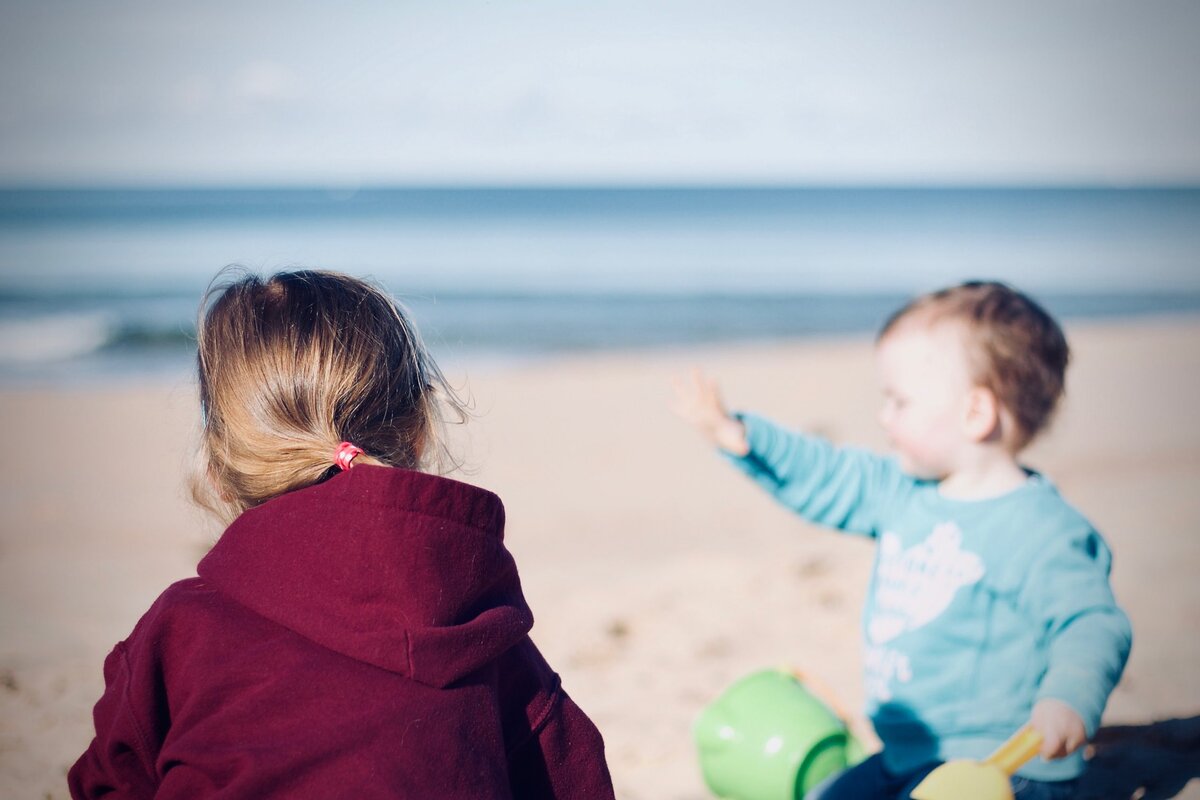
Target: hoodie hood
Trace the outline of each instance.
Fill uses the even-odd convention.
[[[360,465],[317,485],[283,495],[238,516],[198,566],[198,575],[220,592],[262,616],[336,652],[433,686],[445,687],[489,663],[523,639],[532,626],[532,615],[523,597],[513,558],[503,545],[504,510],[500,499],[490,492],[455,480],[396,468]]]

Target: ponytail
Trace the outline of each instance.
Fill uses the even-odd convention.
[[[276,496],[325,481],[341,470],[334,462],[340,445],[349,441],[362,450],[353,463],[429,470],[453,462],[443,444],[446,416],[465,421],[467,409],[436,366],[404,310],[377,287],[356,278],[324,271],[281,272],[265,280],[250,274],[222,282],[224,270],[205,294],[197,327],[199,389],[204,421],[201,435],[200,466],[192,481],[192,495],[196,502],[227,520]]]

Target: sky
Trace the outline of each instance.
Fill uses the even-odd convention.
[[[594,184],[1200,184],[1200,4],[1193,1],[1072,0],[807,2],[538,2],[203,2],[42,0],[0,5],[0,186],[183,185]]]

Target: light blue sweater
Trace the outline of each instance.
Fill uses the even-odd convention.
[[[1115,602],[1108,580],[1112,556],[1102,537],[1044,478],[1033,472],[1023,486],[991,500],[963,501],[942,497],[935,482],[918,480],[902,472],[895,461],[855,448],[837,448],[822,439],[785,430],[758,416],[743,414],[750,454],[730,459],[775,498],[810,521],[877,539],[877,553],[863,618],[866,709],[884,746],[885,763],[894,771],[906,770],[935,759],[983,758],[1028,720],[1034,703],[1044,697],[1060,698],[1080,714],[1090,736],[1096,731],[1108,696],[1121,676],[1131,645],[1130,622]],[[1081,751],[1065,759],[1048,762],[1036,758],[1018,773],[1036,780],[1064,780],[1078,775],[1084,767]]]

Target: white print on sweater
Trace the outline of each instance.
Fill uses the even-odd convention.
[[[928,538],[906,550],[902,550],[899,536],[887,531],[881,537],[873,605],[867,627],[867,636],[870,643],[876,645],[891,641],[901,634],[922,627],[938,617],[948,608],[958,588],[978,582],[984,575],[983,561],[977,554],[961,550],[962,532],[952,521],[936,525]]]
[[[907,655],[897,650],[882,646],[867,646],[864,658],[864,679],[866,695],[880,704],[892,699],[891,682],[895,680],[901,683],[908,683],[912,677],[910,661]]]
[[[892,682],[907,683],[913,678],[908,654],[885,645],[903,633],[920,628],[940,616],[949,606],[959,588],[978,582],[984,575],[983,561],[977,554],[961,550],[962,531],[951,521],[936,526],[924,541],[906,550],[902,549],[899,536],[887,531],[881,537],[874,598],[866,629],[868,642],[864,658],[865,689],[868,696],[881,703],[893,699]]]

